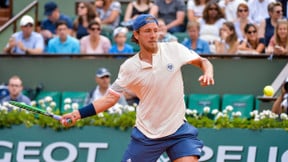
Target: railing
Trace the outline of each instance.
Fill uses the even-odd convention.
[[[38,22],[38,1],[34,1],[32,2],[16,15],[0,28],[0,34],[12,25],[13,25],[13,32],[16,32],[17,30],[17,22],[19,19],[20,18],[27,13],[32,9],[35,8],[35,16],[34,21],[37,22]]]

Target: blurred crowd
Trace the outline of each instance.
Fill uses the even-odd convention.
[[[50,1],[44,5],[44,10],[45,18],[40,23],[36,22],[30,15],[24,15],[20,20],[20,30],[12,35],[7,42],[6,47],[2,50],[7,54],[93,54],[97,55],[106,54],[132,54],[139,51],[136,46],[131,42],[130,37],[133,32],[132,25],[134,20],[138,15],[148,13],[153,15],[158,18],[159,27],[158,31],[159,37],[159,42],[164,42],[177,41],[191,50],[195,51],[199,54],[261,54],[288,55],[288,23],[286,18],[288,14],[287,7],[288,5],[287,0],[180,0],[154,0],[153,2],[149,0],[135,0],[128,3],[124,13],[120,2],[115,0],[97,0],[90,2],[78,1],[77,6],[76,17],[72,18],[62,13],[56,2]]]

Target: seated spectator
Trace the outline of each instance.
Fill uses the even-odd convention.
[[[281,91],[280,95],[279,95],[274,103],[273,102],[272,111],[273,113],[278,114],[284,113],[288,114],[288,78],[286,78],[286,79],[282,85],[281,86]]]
[[[228,21],[232,21],[232,22],[236,20],[237,18],[236,12],[234,11],[237,11],[237,7],[238,7],[240,3],[248,3],[244,0],[220,0],[219,3],[220,8],[222,9],[226,16],[226,20]]]
[[[258,30],[256,25],[249,23],[245,26],[244,30],[245,34],[245,39],[241,41],[238,47],[238,53],[241,54],[260,54],[265,52],[265,45],[264,38],[258,38],[258,34],[257,30]]]
[[[132,46],[126,43],[127,39],[126,34],[127,36],[128,30],[126,27],[117,27],[113,32],[113,38],[115,42],[115,44],[110,48],[108,53],[111,54],[132,54],[134,53],[133,48]]]
[[[121,25],[126,27],[131,30],[132,30],[132,27],[133,21],[138,15],[143,14],[149,14],[151,9],[151,8],[156,7],[150,0],[137,0],[135,1],[129,2],[129,4],[127,6],[124,17],[124,21],[120,23],[122,24]]]
[[[189,49],[194,51],[199,54],[210,54],[209,43],[199,38],[200,24],[195,20],[193,20],[189,22],[188,23],[186,28],[189,36],[188,40],[187,38],[181,43]]]
[[[250,23],[254,23],[250,20],[249,15],[249,8],[247,4],[245,3],[240,3],[237,8],[237,18],[234,22],[234,24],[238,39],[240,41],[244,39],[245,35],[244,29],[247,24]]]
[[[161,42],[166,42],[177,41],[177,37],[173,35],[167,31],[167,27],[164,20],[162,19],[158,19],[158,28],[159,26],[158,31],[159,36],[158,41]]]
[[[88,27],[89,22],[93,20],[101,22],[100,18],[98,17],[94,7],[90,2],[79,2],[77,8],[77,16],[74,21],[73,26],[73,31],[76,38],[80,40],[83,36],[85,36],[89,34],[87,29]]]
[[[33,31],[34,29],[34,21],[32,17],[28,15],[26,15],[22,17],[20,21],[20,25],[21,31],[14,33],[10,38],[5,48],[4,47],[4,52],[10,54],[42,54],[43,51],[45,46],[43,37],[38,33]]]
[[[4,97],[0,102],[1,103],[12,101],[22,102],[28,105],[32,104],[31,103],[31,100],[26,96],[22,94],[23,86],[21,78],[19,76],[13,75],[9,80],[8,86],[9,96]]]
[[[56,24],[56,30],[57,36],[51,39],[50,40],[48,44],[47,51],[47,53],[54,54],[80,54],[80,45],[79,41],[75,38],[69,35],[69,31],[67,23],[64,21],[58,21]]]
[[[117,1],[111,0],[97,0],[95,1],[96,7],[96,11],[99,16],[101,20],[102,30],[102,34],[111,33],[115,28],[119,26],[120,21],[121,9],[121,3]]]
[[[258,26],[259,26],[261,22],[265,19],[269,17],[268,10],[267,11],[268,6],[271,2],[275,2],[275,0],[248,0],[249,12],[249,16],[252,21],[253,22]]]
[[[101,31],[101,24],[97,21],[91,21],[88,26],[88,31],[89,35],[83,37],[80,41],[81,50],[81,54],[108,54],[109,49],[111,48],[111,44],[110,40],[106,37],[102,35],[100,35]]]
[[[283,17],[287,17],[286,18],[288,17],[288,12],[287,7],[288,9],[288,4],[287,0],[276,0],[278,1],[282,4],[283,8]]]
[[[203,13],[203,17],[199,19],[200,27],[200,39],[207,41],[209,44],[210,49],[211,53],[215,53],[215,41],[219,41],[220,40],[219,33],[220,29],[225,21],[225,16],[224,14],[217,3],[218,2],[210,1],[205,7]]]
[[[185,12],[186,7],[184,1],[182,0],[155,0],[156,7],[151,10],[151,14],[154,15],[158,16],[158,18],[160,18],[164,20],[167,26],[168,32],[172,33],[179,32],[184,32],[185,30],[185,23],[184,25],[185,14],[186,10]]]
[[[219,54],[236,54],[238,49],[238,40],[237,36],[233,22],[227,21],[228,22],[224,22],[221,29],[220,30],[220,34],[221,40],[215,42],[216,49],[216,53]]]
[[[197,20],[200,18],[202,18],[204,9],[206,5],[210,0],[188,0],[187,3],[187,15],[188,21]]]
[[[56,22],[60,21],[65,21],[69,29],[68,33],[71,34],[72,32],[72,19],[69,17],[63,14],[61,14],[57,4],[51,0],[44,5],[44,13],[47,18],[42,21],[41,26],[41,33],[46,41],[46,42],[53,37],[56,33]]]
[[[288,23],[286,19],[282,19],[284,20],[278,20],[278,21],[275,28],[274,34],[271,39],[267,50],[267,53],[271,54],[272,53],[278,55],[288,55]]]
[[[282,19],[282,12],[283,12],[282,8],[282,4],[279,2],[273,2],[268,5],[268,9],[269,17],[265,19],[260,23],[259,30],[259,37],[262,38],[262,36],[265,40],[265,46],[267,47],[271,38],[272,37],[274,33],[274,29],[277,23],[278,19]]]
[[[109,69],[103,68],[98,68],[96,72],[95,81],[97,85],[95,89],[94,87],[90,92],[87,101],[86,99],[87,103],[86,104],[92,103],[94,101],[102,97],[108,92],[109,88],[111,85],[111,73],[107,70]],[[118,101],[119,104],[123,105],[127,105],[127,103],[125,99],[124,95],[121,95]]]

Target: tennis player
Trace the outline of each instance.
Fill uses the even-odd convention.
[[[186,122],[185,117],[185,110],[183,81],[181,71],[181,67],[186,64],[190,64],[200,68],[204,73],[198,78],[201,86],[214,85],[213,72],[213,66],[207,59],[200,56],[177,42],[161,43],[157,42],[159,29],[156,18],[148,14],[142,14],[136,18],[133,24],[133,33],[132,40],[139,44],[140,51],[122,64],[117,78],[105,96],[82,108],[71,113],[63,115],[62,120],[65,126],[73,125],[78,120],[106,110],[117,102],[121,93],[128,89],[132,91],[139,97],[140,101],[136,116],[136,124],[132,131],[130,143],[123,157],[122,162],[156,162],[163,152],[166,152],[170,159],[175,162],[197,162],[201,154],[203,142],[197,138],[198,130]],[[68,118],[72,120],[71,124],[66,122]]]

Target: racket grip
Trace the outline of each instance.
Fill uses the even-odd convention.
[[[62,117],[58,115],[53,115],[53,118],[59,121],[60,121]],[[66,119],[67,124],[68,123],[71,123],[72,122],[71,119]]]

